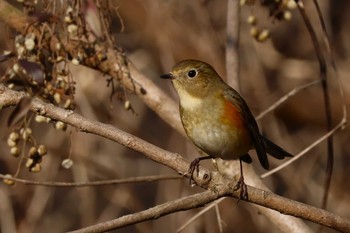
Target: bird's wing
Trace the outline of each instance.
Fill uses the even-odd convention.
[[[233,89],[229,88],[231,89],[227,89],[224,93],[224,97],[229,101],[238,109],[240,109],[241,114],[243,115],[243,119],[252,139],[254,146],[261,164],[265,169],[269,169],[269,165],[267,156],[264,142],[262,137],[259,131],[259,129],[254,117],[251,112],[248,106],[244,100],[239,94],[238,92]]]

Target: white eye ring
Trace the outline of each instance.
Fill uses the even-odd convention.
[[[187,75],[189,78],[193,78],[197,76],[198,72],[196,71],[198,70],[192,69],[189,71],[188,71]]]

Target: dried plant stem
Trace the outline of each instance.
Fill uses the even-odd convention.
[[[131,177],[122,179],[106,180],[99,181],[77,182],[66,182],[44,181],[36,181],[18,178],[13,177],[9,177],[3,174],[0,174],[0,179],[4,179],[11,180],[15,181],[15,182],[27,185],[33,185],[51,187],[79,187],[98,186],[107,185],[126,184],[135,183],[152,182],[164,180],[179,179],[183,179],[183,177],[178,175],[157,175],[153,176],[135,177]]]

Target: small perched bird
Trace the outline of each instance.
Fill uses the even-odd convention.
[[[251,164],[252,161],[248,151],[254,148],[256,150],[260,163],[265,169],[269,168],[267,153],[278,159],[282,159],[293,156],[261,135],[257,124],[248,106],[239,93],[224,82],[212,66],[204,62],[196,60],[185,60],[174,65],[171,72],[167,74],[161,75],[161,78],[171,79],[180,100],[179,104],[181,121],[187,135],[194,144],[209,156],[196,158],[191,164],[189,169],[190,181],[193,180],[193,173],[198,167],[200,161],[206,159],[212,158],[231,159],[240,159],[241,175],[236,187],[241,189],[241,198],[247,198],[246,186],[244,183],[242,167],[242,160]]]

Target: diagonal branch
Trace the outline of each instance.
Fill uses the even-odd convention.
[[[176,212],[183,211],[195,208],[201,207],[215,200],[220,196],[225,195],[222,193],[216,193],[209,191],[204,191],[206,192],[196,194],[171,201],[165,203],[148,209],[140,212],[127,215],[118,218],[113,220],[94,225],[84,228],[77,230],[69,232],[72,233],[85,233],[100,232],[104,232],[116,229],[138,223],[148,220],[154,220],[166,215]]]

